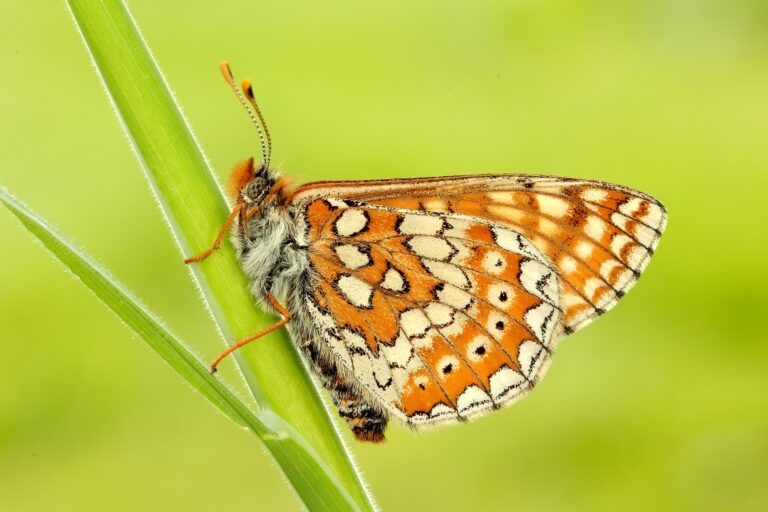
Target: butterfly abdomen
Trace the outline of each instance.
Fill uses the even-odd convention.
[[[324,355],[317,345],[315,339],[311,337],[300,341],[300,345],[307,359],[312,366],[312,370],[319,380],[321,385],[328,390],[333,402],[338,408],[340,417],[344,419],[358,440],[370,442],[380,442],[384,440],[384,433],[388,420],[387,415],[374,405],[346,378],[342,375],[333,359]]]

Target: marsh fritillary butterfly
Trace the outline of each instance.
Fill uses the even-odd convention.
[[[233,238],[241,263],[263,305],[284,317],[276,325],[234,344],[215,361],[212,368],[233,349],[285,324],[322,385],[327,389],[355,436],[362,441],[382,441],[389,416],[415,428],[473,418],[521,399],[543,377],[558,341],[611,309],[634,284],[647,265],[666,225],[666,211],[658,200],[630,188],[602,182],[545,175],[503,174],[363,181],[321,181],[288,190],[287,181],[268,166],[272,143],[248,81],[243,81],[244,96],[237,90],[226,62],[221,71],[254,121],[262,141],[263,163],[255,168],[253,158],[233,169],[229,190],[237,203],[214,247],[187,262],[198,261],[214,251],[233,222],[237,222]]]

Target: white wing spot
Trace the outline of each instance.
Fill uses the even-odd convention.
[[[611,282],[609,278],[611,274],[618,267],[624,267],[618,260],[612,259],[608,259],[602,263],[599,270],[599,274],[608,282]]]
[[[379,346],[384,356],[392,365],[396,365],[400,367],[405,368],[411,358],[413,353],[411,344],[402,330],[401,329],[400,334],[393,345],[382,344]]]
[[[327,198],[326,200],[332,207],[337,208],[346,208],[349,206],[347,202],[341,199],[335,198]]]
[[[577,256],[582,259],[585,260],[590,258],[594,250],[594,245],[587,241],[581,239],[575,246],[574,251]]]
[[[613,287],[619,290],[624,290],[632,282],[636,281],[636,277],[634,273],[630,270],[625,268],[621,273],[619,273],[613,284],[612,282]]]
[[[444,304],[436,302],[432,302],[424,308],[425,313],[432,324],[439,328],[449,325],[453,320],[453,309]]]
[[[337,245],[334,249],[339,260],[348,268],[354,270],[370,265],[372,262],[370,256],[359,247],[355,245],[347,244]]]
[[[364,337],[357,333],[345,327],[342,331],[342,336],[345,342],[348,347],[353,348],[365,350],[369,350],[369,348]]]
[[[546,218],[543,217],[539,219],[539,228],[540,232],[551,237],[557,237],[561,230],[560,226],[556,223]]]
[[[373,289],[371,285],[352,275],[342,275],[337,281],[337,286],[348,302],[355,306],[363,308],[370,308],[372,304]]]
[[[382,280],[381,287],[395,292],[402,292],[406,291],[406,283],[405,278],[401,272],[394,268],[390,267],[385,273]]]
[[[515,292],[513,288],[506,283],[498,282],[489,286],[486,298],[488,302],[497,308],[503,311],[507,310],[511,304],[513,304],[515,300]]]
[[[494,203],[510,204],[515,204],[513,196],[510,192],[501,192],[495,191],[497,192],[489,192],[485,195]]]
[[[442,302],[458,310],[464,310],[472,304],[472,296],[465,291],[451,285],[446,285],[437,290],[437,298]]]
[[[415,236],[406,242],[406,245],[416,254],[423,257],[438,260],[447,260],[456,250],[445,240],[440,238],[424,236]]]
[[[444,380],[448,379],[451,374],[457,370],[459,366],[459,362],[458,358],[452,355],[448,355],[441,358],[437,363],[435,369],[435,373]]]
[[[594,303],[596,298],[595,296],[595,292],[606,285],[604,283],[601,279],[595,278],[590,278],[585,281],[583,291],[584,295],[590,299]]]
[[[519,346],[518,359],[521,369],[524,375],[529,378],[535,375],[541,363],[541,358],[540,356],[543,349],[536,341],[526,340]]]
[[[479,334],[467,344],[467,349],[466,358],[475,363],[482,361],[486,356],[492,345],[491,339],[486,334]]]
[[[438,261],[425,260],[421,262],[429,272],[435,277],[440,280],[463,289],[469,289],[470,283],[467,277],[461,269],[455,265]]]
[[[498,275],[502,273],[506,270],[506,258],[500,252],[494,251],[489,251],[484,257],[481,264],[482,267],[485,272],[492,275]]]
[[[367,227],[368,219],[364,212],[358,209],[347,209],[339,216],[334,225],[337,234],[344,237],[347,237],[355,235],[363,231]]]
[[[528,310],[524,315],[524,319],[541,343],[545,345],[549,344],[550,336],[552,330],[559,320],[559,312],[550,303],[542,302],[541,304]]]
[[[441,332],[446,338],[450,338],[456,336],[460,336],[463,331],[465,326],[467,322],[468,317],[464,314],[460,312],[454,312],[453,321],[449,324],[441,328]]]
[[[559,295],[558,281],[553,270],[547,266],[535,260],[528,260],[522,262],[520,266],[521,270],[520,277],[520,282],[527,291],[536,296],[551,303],[558,304],[557,298]]]
[[[416,350],[422,353],[432,350],[437,340],[438,344],[442,343],[443,337],[436,329],[430,327],[426,332],[426,334],[422,337],[415,337],[410,340]]]
[[[586,190],[581,193],[581,197],[586,201],[591,202],[602,204],[606,199],[608,195],[606,191],[600,189],[596,189],[592,188]]]
[[[629,237],[625,235],[616,235],[611,242],[611,249],[614,254],[621,257],[626,247],[628,249],[625,261],[631,268],[637,269],[640,264],[641,264],[648,254],[645,248],[642,247]]]
[[[489,408],[493,404],[490,398],[480,387],[473,385],[468,387],[457,397],[456,406],[459,414],[472,413],[480,412],[481,410]]]
[[[431,215],[420,215],[408,214],[403,216],[398,226],[399,233],[407,235],[434,235],[439,232],[443,225],[443,218]]]
[[[562,272],[567,274],[575,272],[577,269],[577,261],[572,257],[567,255],[563,255],[559,261],[559,265]]]
[[[557,196],[542,194],[536,196],[540,212],[546,215],[557,218],[561,218],[565,217],[569,210],[569,203],[565,200]]]
[[[430,211],[443,211],[447,209],[447,204],[445,200],[439,199],[430,199],[424,202],[425,208]]]
[[[514,371],[508,367],[504,366],[490,377],[490,388],[493,399],[497,401],[506,397],[513,391],[518,390],[511,395],[513,396],[518,395],[526,382],[524,377],[519,373]]]
[[[451,237],[459,239],[464,239],[468,238],[466,231],[472,224],[465,220],[454,218],[450,218],[449,226],[444,226],[443,236],[447,237]]]
[[[496,340],[500,340],[504,337],[505,328],[507,327],[508,321],[507,317],[498,312],[499,311],[492,310],[489,315],[484,325],[486,331],[492,335]]]
[[[431,327],[431,323],[425,314],[421,309],[410,309],[400,314],[400,324],[408,337],[423,337]]]
[[[524,237],[516,232],[503,228],[493,226],[492,230],[496,244],[502,248],[515,253],[528,256],[540,261],[544,261],[544,259],[539,251]]]
[[[624,214],[628,216],[633,218],[637,218],[642,220],[644,217],[639,216],[639,212],[643,211],[643,205],[647,211],[650,211],[650,204],[646,200],[639,198],[635,197],[619,206],[619,211]]]
[[[603,237],[605,230],[605,226],[601,218],[597,216],[590,215],[584,227],[584,232],[592,239],[596,241],[601,241]]]
[[[429,384],[430,380],[426,375],[419,375],[414,379],[414,383],[420,388],[424,388]]]
[[[633,221],[622,214],[618,212],[614,212],[610,217],[612,223],[624,231],[629,233],[641,244],[646,247],[651,247],[658,235],[653,229],[638,221]]]
[[[488,212],[495,216],[513,223],[521,223],[524,219],[526,214],[522,210],[509,206],[501,206],[492,204],[487,207]]]

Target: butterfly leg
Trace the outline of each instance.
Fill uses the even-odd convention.
[[[210,366],[211,373],[216,373],[218,365],[224,358],[239,348],[287,324],[292,318],[292,314],[283,306],[277,301],[271,293],[266,292],[265,296],[268,301],[283,318],[271,326],[259,332],[242,339],[233,344],[221,353],[213,362]]]
[[[231,225],[235,218],[241,211],[243,207],[242,204],[238,204],[232,211],[227,218],[214,243],[210,248],[199,254],[185,259],[183,263],[188,264],[201,261],[209,256],[220,247],[223,240],[229,230]]]
[[[387,415],[369,402],[339,371],[334,361],[321,353],[315,343],[311,341],[305,341],[301,346],[312,366],[321,383],[329,392],[333,402],[339,408],[339,414],[346,422],[357,439],[361,441],[378,443],[385,440],[384,433],[388,420]]]

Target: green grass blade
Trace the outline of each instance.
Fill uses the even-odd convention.
[[[94,2],[86,0],[67,0],[70,9],[112,102],[183,253],[189,255],[199,253],[210,245],[228,213],[227,204],[199,147],[125,5],[117,0]],[[239,351],[236,358],[243,374],[261,408],[270,410],[288,422],[310,445],[362,510],[374,510],[363,483],[291,341],[283,329]],[[247,281],[237,263],[231,244],[227,241],[217,253],[191,269],[227,342],[248,336],[275,320],[259,311],[248,291]],[[216,63],[206,63],[215,73]]]
[[[191,385],[224,414],[239,424],[255,433],[267,446],[306,506],[311,510],[353,510],[357,508],[349,495],[333,474],[284,421],[268,412],[255,414],[226,386],[210,374],[208,368],[189,351],[184,344],[163,326],[157,318],[118,282],[112,278],[82,251],[3,189],[0,189],[0,200],[20,221],[33,234],[111,310]]]

